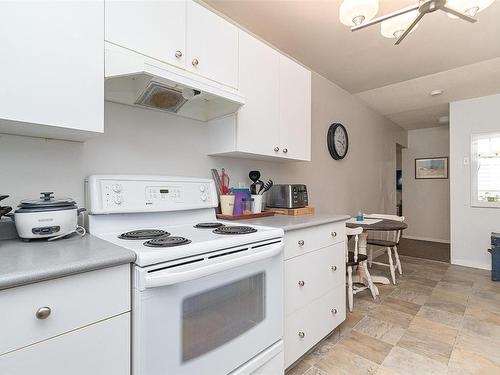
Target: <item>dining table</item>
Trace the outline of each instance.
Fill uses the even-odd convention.
[[[385,219],[381,219],[373,217],[365,217],[364,221],[356,221],[356,219],[351,219],[346,222],[346,226],[350,228],[363,228],[363,232],[359,235],[358,250],[360,254],[367,255],[367,244],[368,232],[373,231],[383,232],[388,231],[397,231],[407,229],[408,225],[405,223],[400,221]],[[373,283],[386,284],[390,284],[390,281],[388,277],[371,275]],[[369,284],[361,272],[353,278],[353,282],[360,283],[367,285]],[[375,289],[378,296],[378,288]]]

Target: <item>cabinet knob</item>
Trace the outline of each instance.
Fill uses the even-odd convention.
[[[305,283],[303,280],[299,280],[301,281],[298,281],[298,285],[302,287],[303,285],[304,287]]]
[[[46,307],[41,307],[37,310],[35,315],[37,319],[43,320],[49,317],[51,313],[51,311],[50,307],[44,306]]]
[[[195,58],[192,60],[192,65],[196,67],[197,65],[198,67],[199,61],[199,60]]]
[[[288,152],[287,148],[284,148],[283,151],[283,153],[287,153]]]
[[[335,238],[337,236],[337,232],[333,231],[335,232],[331,232],[331,236]]]
[[[298,243],[299,246],[303,246],[305,244],[304,240],[299,240]]]
[[[274,151],[277,152],[279,151],[279,147],[274,147]]]
[[[301,331],[299,333],[298,331],[298,335],[300,338],[304,338],[305,337],[305,333]]]
[[[175,57],[178,58],[182,57],[183,54],[182,53],[180,50],[177,50],[175,53]]]
[[[331,309],[331,313],[333,314],[337,314],[337,312],[338,312],[336,308],[332,308],[334,309]]]
[[[333,265],[332,264],[331,269],[332,271],[336,271],[337,270],[337,266]]]

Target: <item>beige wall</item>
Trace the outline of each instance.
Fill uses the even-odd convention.
[[[470,164],[464,163],[464,158],[471,158],[471,135],[476,133],[495,132],[500,132],[500,94],[479,98],[454,102],[450,106],[450,149],[451,207],[451,262],[455,264],[486,269],[491,269],[491,257],[487,250],[490,246],[490,232],[500,232],[500,208],[487,208],[471,207],[471,181]]]
[[[403,214],[408,225],[403,237],[443,242],[449,242],[450,236],[450,202],[449,179],[432,180],[428,179],[415,180],[415,158],[440,157],[449,156],[449,126],[412,130],[408,131],[408,148],[403,149]]]
[[[312,89],[312,162],[281,163],[206,156],[208,147],[206,143],[208,128],[205,123],[181,118],[168,114],[110,103],[105,106],[105,134],[83,143],[4,135],[0,135],[0,193],[12,195],[6,203],[14,206],[20,199],[37,196],[40,191],[55,191],[56,195],[73,197],[80,204],[84,204],[83,181],[86,175],[96,173],[137,173],[210,177],[210,168],[226,167],[235,185],[239,182],[248,183],[248,170],[260,169],[264,178],[271,178],[276,182],[304,182],[310,189],[311,204],[321,210],[352,214],[361,209],[367,212],[376,211],[393,212],[395,197],[395,152],[396,142],[406,144],[406,132],[368,108],[358,99],[317,74],[313,74]],[[326,135],[329,124],[341,121],[348,129],[350,140],[349,154],[344,161],[335,161],[329,156],[326,144]]]

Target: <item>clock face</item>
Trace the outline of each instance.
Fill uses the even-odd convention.
[[[347,155],[349,143],[347,131],[343,125],[338,123],[336,123],[331,125],[328,131],[327,142],[329,151],[332,157],[336,160],[341,160]]]

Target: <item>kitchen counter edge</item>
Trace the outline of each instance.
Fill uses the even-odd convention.
[[[320,225],[348,220],[352,216],[348,215],[321,213],[299,216],[277,215],[256,219],[246,220],[243,222],[252,225],[257,225],[280,228],[286,232]]]
[[[51,242],[39,241],[24,242],[18,239],[0,241],[0,290],[77,274],[106,268],[135,262],[136,256],[134,252],[127,250],[88,234],[82,237],[75,235],[66,239],[62,239]]]

